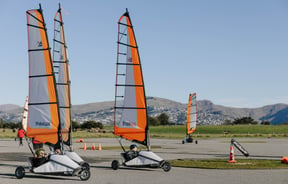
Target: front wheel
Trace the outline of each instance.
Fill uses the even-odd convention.
[[[113,170],[117,170],[119,167],[119,162],[117,160],[113,160],[111,164],[111,166]]]
[[[170,171],[171,170],[171,166],[169,162],[165,162],[162,167],[162,169],[166,172]]]
[[[86,162],[84,162],[80,164],[82,168],[86,170],[90,170],[90,165]]]
[[[90,171],[91,170],[87,170],[85,169],[81,171],[80,175],[80,179],[83,181],[85,181],[89,179],[91,174]]]
[[[22,179],[25,175],[25,170],[22,166],[18,166],[15,171],[15,175],[17,179]]]

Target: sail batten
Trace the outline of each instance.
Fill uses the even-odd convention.
[[[127,10],[120,18],[118,22],[118,31],[117,52],[116,75],[115,93],[114,116],[114,134],[131,141],[135,141],[148,147],[150,147],[149,142],[149,130],[147,114],[147,109],[143,76],[138,48],[135,37],[133,28],[130,17]]]
[[[118,44],[122,44],[122,45],[134,48],[138,48],[139,47],[128,44],[120,42],[118,42]]]

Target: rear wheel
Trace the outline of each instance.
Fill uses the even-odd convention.
[[[171,166],[169,162],[165,162],[162,167],[162,169],[166,172],[170,171],[171,170]]]
[[[119,162],[117,160],[113,160],[111,164],[111,166],[113,170],[117,170],[119,167]]]
[[[90,165],[86,162],[84,162],[79,165],[81,165],[83,169],[88,170],[90,170]]]
[[[91,170],[87,170],[85,169],[81,171],[80,175],[80,179],[83,181],[85,181],[89,179],[91,174],[90,171]]]
[[[25,175],[25,170],[22,166],[18,166],[15,171],[15,175],[17,179],[22,179]]]

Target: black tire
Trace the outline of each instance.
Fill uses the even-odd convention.
[[[80,179],[83,181],[85,181],[89,179],[91,175],[90,170],[83,169],[80,173]]]
[[[195,140],[195,144],[198,144],[198,142],[199,141]]]
[[[169,162],[165,162],[162,167],[162,169],[166,172],[170,171],[171,170],[171,166]]]
[[[90,165],[86,162],[84,162],[80,164],[82,168],[86,170],[90,170]]]
[[[117,160],[113,160],[111,164],[112,169],[115,170],[119,169],[119,162]]]
[[[15,171],[15,175],[17,179],[22,179],[25,175],[25,170],[22,166],[18,166]]]

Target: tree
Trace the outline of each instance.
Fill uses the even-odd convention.
[[[84,122],[81,126],[81,128],[85,129],[98,128],[103,129],[104,127],[102,123],[93,121],[94,120],[92,120]]]
[[[76,121],[72,121],[72,127],[73,129],[77,129],[81,127],[80,123]]]
[[[227,119],[224,121],[224,125],[231,125],[232,123],[233,122],[229,119]]]
[[[251,117],[245,117],[241,118],[236,118],[233,122],[232,124],[236,125],[243,124],[258,124],[258,122],[253,120]]]
[[[0,120],[0,128],[3,128],[4,124],[4,122],[2,118]]]
[[[160,123],[160,125],[169,125],[169,117],[166,113],[162,113],[157,117],[159,118],[157,118]]]
[[[261,125],[270,125],[270,122],[268,121],[263,121],[262,120]]]
[[[160,123],[157,117],[156,118],[154,117],[148,116],[148,119],[149,125],[154,126],[159,126],[160,124]]]

